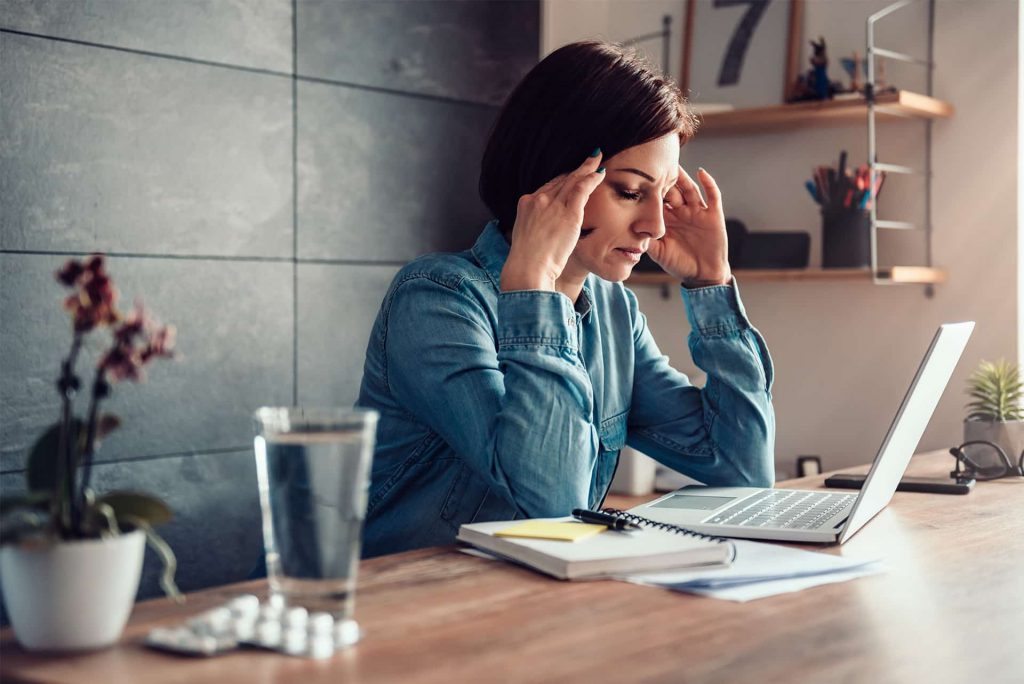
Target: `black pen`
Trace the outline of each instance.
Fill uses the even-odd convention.
[[[583,522],[604,525],[613,530],[618,531],[634,531],[644,529],[640,526],[621,518],[607,514],[583,509],[573,509],[572,516]]]

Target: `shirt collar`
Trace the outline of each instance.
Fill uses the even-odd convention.
[[[497,219],[491,219],[487,224],[471,250],[474,256],[487,273],[496,290],[500,290],[500,281],[501,273],[510,251],[510,246],[499,228]],[[593,285],[590,280],[597,277],[590,273],[585,280],[581,294],[574,306],[575,310],[585,318],[593,306]]]
[[[496,289],[500,289],[500,278],[503,267],[510,250],[510,246],[501,232],[498,228],[498,219],[491,219],[487,224],[471,250],[474,256],[487,273]]]

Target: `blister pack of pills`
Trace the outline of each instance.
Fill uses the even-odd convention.
[[[288,608],[280,597],[274,596],[262,604],[256,595],[244,595],[235,598],[225,604],[194,617],[177,627],[152,629],[144,643],[153,648],[181,654],[199,656],[213,656],[242,647],[251,647],[272,650],[294,656],[320,659],[330,657],[335,651],[355,644],[361,638],[361,631],[353,620],[336,620],[328,613],[309,613],[302,607]]]

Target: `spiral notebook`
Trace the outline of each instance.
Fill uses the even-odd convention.
[[[654,521],[614,509],[602,511],[641,525],[643,529],[633,532],[606,531],[574,541],[497,536],[498,532],[524,522],[519,520],[464,524],[460,526],[456,539],[492,555],[530,567],[560,579],[595,579],[628,573],[709,566],[725,566],[735,557],[735,546],[727,539],[698,533],[678,526]],[[572,517],[537,519],[549,522],[575,522]]]

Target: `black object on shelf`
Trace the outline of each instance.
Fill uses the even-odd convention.
[[[871,262],[870,243],[870,214],[860,210],[822,210],[822,264],[824,268],[860,268],[869,267]]]
[[[740,219],[726,218],[726,227],[728,242],[728,259],[732,269],[799,269],[808,267],[810,248],[810,235],[804,232],[749,232]],[[661,268],[645,254],[634,270],[640,272],[662,272]]]
[[[804,232],[749,232],[741,221],[734,219],[726,219],[726,225],[729,242],[729,255],[730,265],[735,269],[799,269],[808,267],[810,248],[810,235]]]

